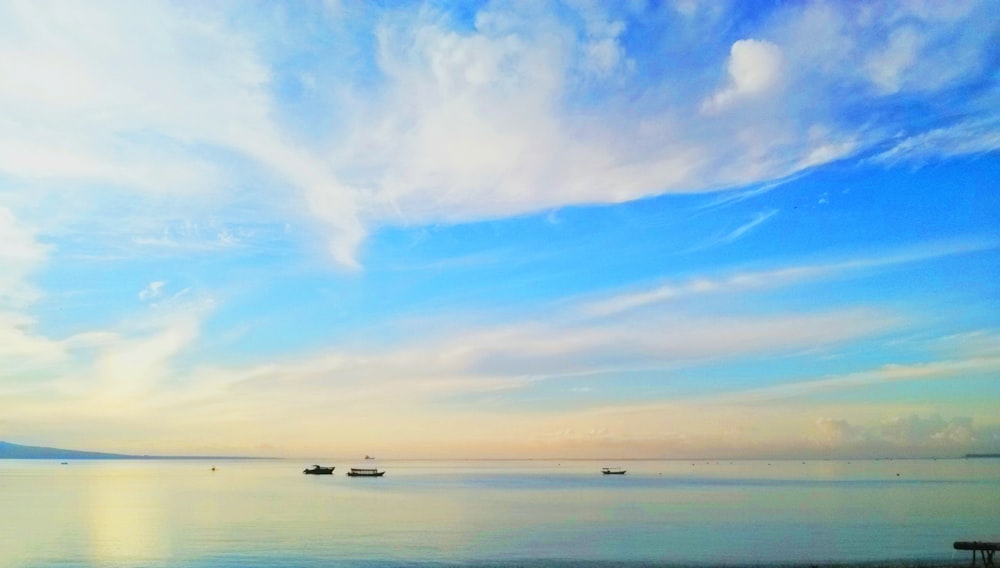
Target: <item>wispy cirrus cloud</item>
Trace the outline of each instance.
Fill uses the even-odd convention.
[[[30,307],[43,297],[43,293],[32,281],[35,272],[46,265],[53,248],[38,241],[35,229],[16,217],[9,209],[0,206],[0,364],[10,373],[15,373],[24,368],[33,368],[51,361],[61,360],[65,355],[64,347],[37,332],[38,319],[29,313]]]
[[[9,373],[0,379],[0,393],[14,401],[24,392],[33,402],[34,412],[44,412],[78,406],[88,414],[108,412],[110,404],[134,409],[142,407],[144,397],[166,395],[170,390],[165,381],[176,379],[173,365],[198,337],[202,323],[213,308],[213,301],[175,297],[133,314],[125,321],[107,328],[81,331],[65,337],[51,337],[37,330],[37,320],[22,315],[12,318],[0,313],[0,334],[5,340],[0,351],[0,360]],[[161,282],[153,282],[146,290],[159,290]],[[43,392],[45,403],[36,398]]]
[[[44,368],[51,364],[60,362],[66,358],[66,348],[60,342],[51,340],[36,331],[38,320],[26,314],[17,312],[0,312],[0,361],[8,374],[15,375],[25,369]]]
[[[399,428],[399,420],[429,422],[421,428],[422,435],[461,418],[464,412],[448,402],[471,395],[485,398],[551,380],[569,380],[594,373],[625,372],[637,369],[668,369],[678,364],[780,354],[802,349],[821,349],[887,332],[901,323],[894,315],[863,309],[805,314],[773,314],[766,317],[680,316],[668,313],[623,319],[614,323],[581,321],[572,314],[557,311],[544,320],[526,319],[505,324],[466,327],[444,326],[425,321],[414,324],[437,332],[409,335],[398,341],[326,346],[320,351],[253,365],[183,364],[186,353],[195,348],[211,304],[174,301],[133,319],[134,323],[103,332],[95,331],[62,340],[44,340],[45,345],[65,352],[65,365],[49,361],[45,400],[35,400],[5,417],[12,425],[29,424],[38,417],[55,413],[88,424],[94,436],[105,424],[134,424],[137,430],[164,437],[169,424],[233,424],[262,435],[261,423],[282,423],[270,436],[330,423],[330,406],[338,405],[337,419],[349,423],[371,412],[400,418],[380,420],[386,428]],[[25,394],[16,382],[0,382],[0,390],[12,403],[37,394],[40,384]],[[235,439],[231,433],[220,438]]]
[[[741,238],[758,226],[766,222],[773,217],[778,214],[778,210],[774,209],[769,211],[759,213],[755,215],[753,219],[730,232],[722,240],[722,242],[729,243]]]
[[[964,254],[997,248],[1000,244],[991,240],[975,240],[971,241],[933,243],[881,256],[865,257],[822,264],[803,265],[751,272],[743,272],[720,278],[700,278],[681,283],[669,283],[643,291],[628,293],[586,303],[581,308],[581,312],[593,317],[604,317],[694,295],[713,293],[731,293],[774,288],[843,274],[929,260],[954,255]],[[764,221],[752,221],[739,229],[750,228]]]
[[[309,189],[323,193],[308,200],[319,220],[330,225],[332,256],[344,265],[354,265],[354,250],[363,235],[354,192],[340,184],[330,168],[310,150],[289,142],[271,118],[274,101],[269,92],[271,73],[256,51],[256,40],[225,26],[225,14],[211,7],[184,9],[172,4],[155,2],[128,6],[109,4],[81,8],[45,3],[13,3],[3,7],[4,39],[0,41],[0,58],[8,71],[0,82],[0,107],[11,111],[0,139],[0,171],[31,181],[43,190],[71,185],[123,200],[152,201],[156,206],[141,208],[145,218],[181,213],[205,216],[205,204],[231,203],[243,193],[235,183],[243,174],[225,161],[231,152],[245,156],[278,175],[279,188],[271,190],[272,199],[292,199]],[[191,209],[180,202],[158,199],[159,195],[190,196]],[[96,217],[85,222],[90,229],[101,221]],[[105,225],[94,232],[114,230],[114,225]]]
[[[873,162],[890,165],[909,162],[917,164],[942,156],[953,156],[973,154],[983,154],[1000,150],[1000,121],[992,117],[984,120],[973,119],[949,126],[905,137],[897,142],[890,148],[870,158]]]
[[[164,281],[152,281],[144,289],[139,292],[138,296],[141,301],[144,301],[156,298],[160,296],[163,288],[167,283]]]
[[[1000,357],[975,357],[966,359],[940,360],[917,364],[887,364],[876,369],[863,371],[837,376],[790,382],[774,386],[760,388],[726,395],[726,400],[730,402],[747,403],[763,403],[781,400],[820,397],[833,391],[852,389],[862,389],[892,383],[938,380],[953,378],[965,379],[971,376],[987,376],[1000,372]]]
[[[35,230],[16,217],[9,209],[0,206],[0,265],[4,266],[0,274],[0,309],[20,308],[34,301],[40,293],[28,280],[29,275],[45,263],[50,253],[50,247],[38,241]]]
[[[765,223],[780,212],[776,209],[757,213],[748,221],[724,234],[715,237],[704,243],[689,250],[689,252],[707,249],[713,247],[732,243],[742,238],[759,226]]]

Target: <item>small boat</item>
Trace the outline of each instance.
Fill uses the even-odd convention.
[[[333,473],[335,466],[327,467],[317,465],[313,465],[312,467],[304,469],[302,473],[306,474],[329,475]]]
[[[626,474],[626,470],[621,468],[602,468],[602,474],[607,475],[622,475]]]
[[[363,459],[367,460],[371,460],[376,459],[372,456],[370,456],[366,454],[365,458]]]
[[[386,471],[378,471],[377,469],[351,468],[351,470],[346,474],[351,477],[380,477],[384,475]]]

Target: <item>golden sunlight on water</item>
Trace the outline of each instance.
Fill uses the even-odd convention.
[[[103,468],[89,471],[85,509],[90,517],[87,523],[89,534],[90,557],[99,561],[123,562],[138,561],[144,558],[161,558],[167,556],[171,548],[171,532],[168,517],[170,496],[167,492],[170,486],[155,476],[150,476],[148,468]]]

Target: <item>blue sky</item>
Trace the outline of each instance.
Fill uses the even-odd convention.
[[[0,345],[0,439],[31,444],[152,453],[430,457],[609,456],[645,457],[953,455],[1000,450],[1000,310],[998,304],[1000,129],[996,8],[989,2],[591,2],[344,2],[103,3],[9,2],[0,7]]]

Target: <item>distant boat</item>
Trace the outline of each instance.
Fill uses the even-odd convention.
[[[306,474],[329,475],[333,473],[335,466],[327,467],[317,465],[313,465],[312,467],[304,469],[302,473]]]
[[[386,471],[378,471],[377,469],[351,468],[351,470],[346,474],[351,477],[380,477],[384,475]]]
[[[621,468],[602,468],[602,474],[607,475],[622,475],[626,474],[626,470]]]
[[[371,460],[376,459],[372,456],[370,456],[366,454],[365,458],[363,459],[367,460]]]

